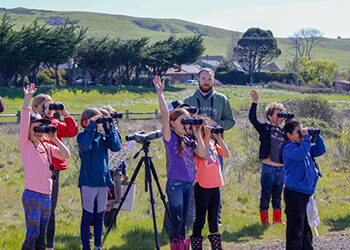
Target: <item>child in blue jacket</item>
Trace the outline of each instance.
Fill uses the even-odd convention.
[[[95,249],[100,249],[102,241],[103,222],[104,212],[107,201],[107,187],[113,184],[108,167],[108,149],[114,152],[121,150],[121,144],[115,129],[113,123],[107,124],[110,126],[104,126],[100,123],[97,123],[96,120],[101,117],[101,113],[96,109],[92,108],[88,108],[82,113],[81,120],[81,126],[86,129],[77,135],[77,139],[79,150],[79,155],[81,159],[81,166],[78,184],[81,190],[81,195],[83,211],[81,223],[81,237],[83,249],[90,249],[90,233],[89,226],[93,222],[94,229],[94,239]],[[96,209],[94,209],[96,199]]]
[[[315,167],[313,158],[323,155],[326,151],[324,140],[320,135],[315,135],[316,142],[313,146],[311,143],[310,136],[307,128],[302,128],[302,125],[297,121],[293,120],[286,123],[283,129],[286,137],[288,141],[282,144],[280,149],[284,164],[285,170],[285,177],[284,181],[285,185],[284,191],[285,213],[287,217],[286,244],[286,249],[313,249],[312,244],[312,234],[311,229],[308,223],[306,211],[307,204],[311,195],[315,192],[316,185],[319,177],[319,173]]]

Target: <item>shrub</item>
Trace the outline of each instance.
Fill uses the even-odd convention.
[[[321,131],[321,135],[324,136],[338,138],[340,137],[340,131],[336,129],[330,127],[329,124],[324,121],[318,119],[312,118],[303,118],[299,120],[302,123],[303,127],[310,126],[308,127],[319,128]]]
[[[298,99],[297,98],[296,107],[296,115],[301,118],[313,118],[324,121],[324,122],[328,123],[329,126],[333,127],[337,126],[336,121],[336,112],[331,106],[329,102],[324,98],[314,95],[313,96],[309,96],[304,98]]]

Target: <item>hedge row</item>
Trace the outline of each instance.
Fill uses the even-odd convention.
[[[286,83],[290,84],[294,82],[295,82],[295,77],[296,77],[294,73],[282,72],[261,72],[257,73],[253,73],[253,81],[254,83],[258,83],[262,82],[265,83],[274,81]],[[250,79],[248,74],[241,72],[235,71],[231,71],[229,72],[218,72],[215,74],[215,78],[220,81],[224,84],[228,84],[245,85],[250,82]]]

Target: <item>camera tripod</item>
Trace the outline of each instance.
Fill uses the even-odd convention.
[[[152,179],[151,173],[156,183],[162,200],[168,216],[170,221],[171,219],[170,214],[168,209],[166,205],[165,196],[161,188],[157,174],[152,161],[151,157],[148,156],[149,151],[150,141],[146,140],[148,141],[142,142],[142,148],[134,155],[134,159],[136,159],[142,150],[145,154],[140,160],[133,174],[124,194],[121,199],[121,201],[117,209],[112,221],[114,221],[116,218],[127,196],[129,191],[137,176],[141,167],[144,162],[145,168],[145,191],[147,192],[149,187],[151,207],[152,207],[152,215],[155,237],[156,249],[160,249],[156,221],[155,209],[154,207],[155,201],[153,196]],[[110,224],[105,234],[102,243],[102,247],[112,227],[113,222]]]

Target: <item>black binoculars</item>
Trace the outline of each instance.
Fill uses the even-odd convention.
[[[202,125],[203,123],[203,119],[190,117],[186,117],[188,118],[183,118],[181,121],[182,124],[185,125]]]
[[[64,110],[64,105],[59,103],[53,103],[49,105],[49,109],[52,110]]]
[[[43,124],[41,125],[36,126],[32,129],[34,129],[34,132],[45,133],[55,133],[57,129],[57,128],[51,125]]]
[[[100,116],[102,117],[99,117],[96,121],[96,123],[112,123],[113,121],[114,120],[110,117]]]
[[[289,113],[283,112],[282,113],[278,113],[277,116],[277,117],[282,118],[288,119],[289,120],[294,118],[294,114],[293,113]]]
[[[111,113],[110,116],[115,119],[118,118],[122,118],[123,116],[123,114],[122,113],[114,112],[115,113]]]

